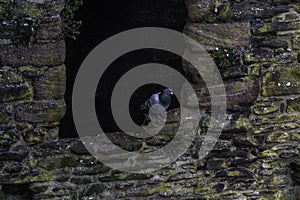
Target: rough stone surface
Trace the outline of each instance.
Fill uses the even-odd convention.
[[[12,101],[29,98],[29,99],[32,98],[33,94],[32,86],[31,86],[30,82],[26,81],[23,77],[17,74],[15,70],[3,67],[0,71],[0,103],[6,102],[8,101]]]
[[[65,41],[61,39],[53,43],[39,44],[33,44],[30,46],[26,46],[20,45],[22,46],[0,45],[0,65],[16,66],[17,67],[27,65],[31,65],[40,67],[47,66],[56,66],[64,63],[65,57]]]
[[[65,69],[65,65],[61,65],[61,66],[49,68],[44,74],[35,79],[33,83],[35,98],[36,99],[44,100],[57,99],[62,99],[64,95],[65,91],[66,83],[65,77],[66,77]]]
[[[227,111],[223,130],[215,146],[204,159],[199,159],[199,152],[210,124],[210,99],[203,79],[188,62],[184,64],[186,76],[190,79],[197,94],[201,108],[199,129],[193,143],[181,157],[165,168],[151,173],[141,174],[132,174],[114,170],[92,157],[79,139],[58,139],[58,124],[65,111],[63,96],[65,85],[65,68],[63,64],[65,55],[64,42],[61,36],[61,23],[59,15],[64,5],[64,0],[32,0],[16,1],[0,0],[0,195],[0,199],[32,200],[117,199],[195,199],[264,200],[271,199],[278,200],[299,199],[300,176],[299,161],[300,122],[299,57],[299,25],[300,3],[295,0],[268,0],[264,1],[252,0],[239,1],[219,0],[186,0],[189,16],[185,33],[204,44],[219,70],[224,81],[227,95]],[[168,112],[169,116],[165,128],[157,135],[146,140],[149,147],[146,152],[160,148],[174,138],[179,125],[179,108]],[[115,144],[129,151],[138,151],[141,147],[142,140],[130,137],[122,132],[106,134]],[[166,159],[163,155],[159,155],[154,162]],[[214,77],[214,73],[207,75],[211,81]],[[200,55],[195,62],[202,63]]]
[[[15,116],[17,121],[26,121],[34,123],[43,122],[52,122],[59,121],[63,116],[65,112],[65,105],[63,100],[57,100],[47,101],[44,100],[40,101],[34,101],[34,102],[18,104],[15,108]]]
[[[244,23],[212,24],[189,23],[185,26],[185,33],[197,41],[202,45],[208,50],[214,50],[216,47],[233,48],[237,46],[248,46],[250,43],[250,24],[247,22],[242,22]]]
[[[262,94],[265,96],[277,96],[293,94],[299,94],[300,92],[300,78],[299,73],[300,67],[298,66],[286,66],[278,69],[279,70],[274,70],[270,72],[267,72],[265,76],[264,75],[263,86],[263,90]]]

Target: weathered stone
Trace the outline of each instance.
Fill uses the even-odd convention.
[[[46,67],[41,67],[41,68],[30,66],[21,66],[23,67],[19,67],[18,70],[20,72],[26,77],[29,78],[34,78],[43,74],[48,68]]]
[[[0,149],[5,149],[16,143],[20,140],[20,135],[16,130],[12,128],[13,129],[8,128],[7,130],[1,131],[0,132]]]
[[[15,67],[22,66],[26,66],[30,65],[39,67],[48,66],[57,66],[63,64],[65,59],[65,43],[63,40],[59,40],[53,43],[41,44],[33,44],[29,46],[25,46],[21,45],[17,47],[9,45],[4,45],[0,46],[0,65],[17,66]]]
[[[258,47],[266,47],[274,49],[277,48],[284,48],[284,49],[288,48],[288,41],[285,40],[278,37],[277,37],[270,39],[263,36],[258,36],[256,37],[252,37],[253,47],[257,48]]]
[[[187,7],[189,11],[188,15],[190,21],[195,22],[199,21],[208,20],[209,22],[209,16],[213,16],[213,14],[211,11],[215,8],[214,7],[213,2],[209,0],[199,0],[195,1],[187,1]],[[216,19],[213,17],[212,17],[212,19]]]
[[[245,106],[252,105],[258,97],[260,88],[258,80],[256,80],[252,77],[246,77],[238,80],[237,81],[225,82],[226,101],[227,105],[227,109],[231,108],[233,109],[237,107],[238,106]],[[210,107],[211,105],[211,97],[208,90],[198,86],[195,86],[194,89],[197,95],[199,102],[200,107]],[[218,104],[219,101],[221,106],[224,104],[220,101],[224,101],[222,97],[217,96],[216,95],[214,104]],[[225,85],[221,86],[215,86],[217,90],[222,87]]]
[[[279,143],[283,143],[287,142],[288,138],[289,138],[289,134],[284,132],[279,132],[281,133],[272,133],[272,134],[268,136],[267,141],[267,142],[272,143],[272,142]]]
[[[299,94],[300,92],[300,76],[299,74],[300,66],[291,66],[282,68],[278,67],[277,69],[267,73],[264,77],[263,82],[262,94],[265,96],[278,96],[282,95]]]
[[[31,0],[29,1],[17,1],[13,8],[13,13],[14,17],[28,17],[37,18],[41,17],[45,15],[55,16],[59,14],[63,10],[64,6],[64,0],[57,0],[59,1],[52,0],[48,1],[42,0]]]
[[[244,59],[245,63],[251,64],[252,63],[267,62],[271,62],[275,61],[274,56],[274,55],[273,51],[269,49],[265,49],[259,48],[260,49],[256,49],[252,50],[252,52],[247,53],[244,55]]]
[[[29,99],[33,97],[33,90],[31,84],[25,80],[20,76],[13,70],[4,68],[3,68],[1,69],[0,70],[0,103],[10,101],[24,99]]]
[[[71,180],[71,182],[77,184],[78,185],[83,184],[87,184],[92,182],[92,180],[88,177],[81,176],[79,177],[73,177]]]
[[[269,3],[265,2],[257,2],[254,4],[250,4],[245,6],[244,2],[240,1],[241,5],[236,4],[235,9],[233,12],[234,14],[234,19],[244,20],[248,19],[263,18],[268,18],[273,17],[281,13],[287,12],[290,10],[289,9],[288,5],[272,6]]]
[[[291,114],[289,115],[285,115],[267,116],[251,116],[251,120],[253,124],[257,125],[266,124],[280,124],[284,123],[297,122],[299,117],[297,114]]]
[[[287,100],[287,111],[290,112],[300,111],[300,98],[291,98]]]
[[[266,133],[271,132],[277,129],[274,127],[261,127],[256,129],[255,129],[253,133],[256,134]]]
[[[258,115],[264,115],[273,113],[278,111],[279,110],[279,106],[273,106],[267,105],[265,106],[256,106],[253,108],[253,112]]]
[[[65,110],[65,104],[63,100],[58,100],[54,101],[35,101],[30,103],[26,103],[18,104],[15,109],[16,114],[15,116],[18,121],[23,121],[36,123],[45,122],[53,122],[58,121],[64,116]]]
[[[284,22],[278,23],[278,30],[280,31],[295,30],[299,29],[300,27],[300,21],[296,21],[298,22]]]
[[[48,141],[52,139],[53,138],[49,138],[49,135],[58,135],[56,128],[52,129],[48,129],[40,127],[36,127],[38,128],[29,129],[25,131],[24,130],[23,136],[25,141],[30,142],[37,143],[46,142],[46,139],[47,137]],[[58,137],[53,137],[56,138]]]
[[[107,189],[107,186],[103,184],[99,183],[100,184],[92,184],[88,186],[84,193],[84,195],[90,196],[93,195],[98,195],[100,194]]]
[[[70,149],[74,154],[81,155],[86,155],[90,154],[83,144],[82,143],[81,141],[76,141],[76,142],[70,145]]]
[[[298,158],[294,159],[291,163],[291,169],[293,170],[292,177],[295,182],[299,184],[300,184],[300,158]]]
[[[254,2],[256,3],[245,1],[227,1],[223,0],[213,1],[197,0],[192,1],[188,1],[188,7],[190,12],[189,17],[190,20],[196,22],[203,22],[201,21],[211,22],[216,21],[216,19],[224,21],[241,20],[246,20],[258,18],[270,18],[281,13],[288,12],[290,8],[285,4],[280,4],[276,6],[272,6],[270,2]]]
[[[252,34],[256,36],[261,35],[273,33],[277,31],[278,24],[274,22],[275,23],[265,23],[261,20],[257,20],[252,23]]]
[[[142,180],[145,179],[149,179],[153,177],[153,175],[151,174],[135,174],[131,173],[131,174],[124,172],[116,172],[116,171],[114,172],[109,176],[100,177],[99,180],[105,182],[109,181],[122,180],[133,180],[138,179]]]
[[[285,52],[279,52],[278,54],[275,50],[275,54],[276,62],[279,64],[291,64],[295,62],[296,61],[296,57],[293,53]]]
[[[293,49],[298,50],[300,50],[300,37],[297,37],[293,38],[292,42],[293,48]]]
[[[12,18],[13,16],[13,11],[14,7],[13,3],[15,2],[7,1],[3,1],[1,2],[0,3],[0,19],[5,19]]]
[[[51,175],[49,173],[43,172],[36,173],[32,172],[33,173],[26,176],[15,179],[17,180],[13,180],[14,182],[12,183],[17,184],[33,183],[35,182],[46,182],[51,180]]]
[[[256,147],[257,145],[251,141],[247,140],[246,140],[235,138],[233,141],[233,145],[237,147],[243,148],[246,147]]]
[[[211,170],[218,170],[222,168],[226,168],[226,162],[223,160],[211,160],[207,161],[206,165],[206,169]]]
[[[66,74],[65,67],[66,66],[62,65],[61,66],[49,68],[44,74],[35,79],[33,83],[34,93],[35,94],[34,98],[38,100],[62,99],[65,93],[66,83],[66,79],[65,81]]]
[[[5,104],[0,104],[0,124],[6,124],[10,122],[11,120],[12,122],[13,117],[12,119],[12,114],[8,112],[8,106]]]
[[[49,188],[48,187],[46,184],[38,183],[32,183],[30,186],[30,191],[34,193],[40,193],[45,191]]]
[[[296,123],[286,123],[279,126],[280,131],[281,130],[291,130],[299,128],[300,125]]]
[[[61,37],[62,35],[62,28],[61,30],[62,23],[60,17],[54,17],[56,18],[50,17],[52,18],[42,18],[42,20],[36,26],[36,28],[34,38],[37,42],[48,42],[52,40],[55,40]]]
[[[10,149],[10,151],[4,152],[0,152],[0,161],[5,161],[12,160],[21,162],[24,159],[28,156],[29,152],[29,151],[28,147],[25,147],[20,146]]]
[[[191,37],[197,41],[202,45],[203,45],[206,50],[215,50],[217,47],[232,48],[239,46],[249,46],[250,42],[250,24],[246,22],[238,23],[214,24],[206,24],[188,23],[185,28],[185,34]]]
[[[0,24],[0,38],[3,39],[12,39],[15,35],[15,34],[17,27],[17,22],[13,20],[2,20]]]
[[[253,177],[253,173],[250,171],[246,169],[242,168],[230,168],[230,169],[219,171],[221,172],[216,173],[216,177],[224,177],[231,178],[242,177],[246,177],[250,178]]]

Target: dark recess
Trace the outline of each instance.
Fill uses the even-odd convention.
[[[186,8],[183,0],[126,0],[98,1],[86,0],[78,12],[76,17],[84,23],[80,30],[81,33],[74,42],[72,39],[66,39],[67,51],[66,63],[67,69],[67,89],[65,97],[67,105],[67,112],[60,125],[60,137],[78,137],[73,121],[71,109],[72,105],[71,95],[74,81],[78,70],[82,62],[91,50],[100,43],[106,39],[120,32],[134,28],[143,27],[164,27],[182,32],[186,21]],[[110,107],[110,96],[114,85],[118,79],[128,70],[138,65],[151,62],[166,64],[181,72],[182,72],[181,59],[173,54],[156,50],[147,49],[129,53],[120,57],[110,66],[106,74],[110,74],[109,76],[103,75],[98,86],[105,87],[105,92],[96,92],[96,109],[99,121],[105,132],[110,132],[119,131],[111,116]],[[143,87],[133,94],[131,105],[133,107],[144,101],[149,95],[163,88],[158,85],[148,85]],[[140,123],[143,116],[139,114],[135,108],[132,108],[131,115],[135,122]],[[110,73],[114,74],[113,79]]]

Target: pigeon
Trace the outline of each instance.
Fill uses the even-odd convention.
[[[141,110],[147,111],[148,113],[145,117],[146,117],[143,123],[143,125],[146,125],[149,120],[149,112],[150,108],[157,105],[160,105],[162,109],[156,109],[156,112],[155,110],[158,119],[161,119],[161,115],[168,109],[171,104],[172,97],[170,96],[174,95],[173,91],[169,88],[166,88],[160,92],[152,94],[141,106]],[[141,146],[140,152],[144,152],[144,150],[148,148],[148,147],[145,141],[142,142],[142,148]]]
[[[163,90],[162,91],[151,95],[150,98],[147,99],[144,104],[141,105],[141,110],[149,110],[152,106],[157,105],[157,104],[162,106],[165,110],[168,109],[171,103],[171,95],[174,95],[173,91],[169,88]]]

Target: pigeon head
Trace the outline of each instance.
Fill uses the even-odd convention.
[[[159,101],[162,106],[166,109],[170,106],[171,102],[171,95],[173,95],[174,94],[172,90],[168,88],[166,89],[164,89],[159,95]]]
[[[164,94],[170,95],[174,95],[174,93],[172,89],[168,88],[166,89],[165,89],[161,92]]]

